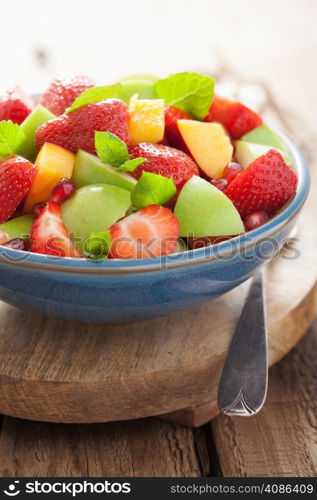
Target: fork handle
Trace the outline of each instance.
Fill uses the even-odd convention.
[[[250,289],[232,340],[223,370],[218,390],[218,405],[221,411],[230,416],[250,416],[256,414],[262,407],[266,398],[268,378],[267,347],[267,338],[264,291],[264,269],[258,271],[251,282]]]

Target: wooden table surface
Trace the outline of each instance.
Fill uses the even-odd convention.
[[[86,476],[90,477],[107,476],[170,476],[174,477],[221,476],[302,476],[317,476],[317,403],[316,399],[317,375],[317,321],[306,336],[294,350],[270,370],[270,382],[267,402],[261,413],[249,419],[230,418],[220,415],[209,424],[197,429],[184,427],[154,418],[128,422],[87,425],[47,424],[4,417],[0,437],[0,476]]]

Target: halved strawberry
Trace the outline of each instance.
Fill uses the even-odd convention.
[[[175,249],[179,232],[179,222],[170,209],[156,205],[150,205],[129,216],[114,224],[110,229],[112,244],[110,254],[112,258],[129,259],[133,259],[156,257],[166,255],[172,253]]]
[[[36,175],[37,167],[27,160],[17,155],[13,155],[13,156],[0,160],[0,223],[3,223],[11,217],[28,192]]]
[[[296,175],[285,162],[282,156],[275,150],[271,149],[266,154],[261,156],[254,161],[232,180],[224,192],[232,201],[242,217],[256,211],[263,210],[269,214],[271,214],[279,209],[295,194],[298,180]]]
[[[129,148],[129,152],[133,158],[144,158],[147,160],[133,171],[132,174],[135,178],[139,179],[144,171],[161,175],[172,179],[178,191],[179,191],[189,178],[195,175],[199,175],[198,167],[192,159],[185,153],[174,148],[159,144],[146,143],[145,142]]]
[[[75,152],[79,149],[83,149],[88,152],[95,153],[95,131],[107,131],[111,132],[127,143],[129,142],[128,113],[128,107],[124,102],[118,99],[109,99],[96,103],[91,103],[76,109],[68,114],[64,114],[56,118],[45,123],[37,129],[35,140],[38,151],[46,141],[60,146],[70,151]]]
[[[30,235],[31,249],[32,252],[61,257],[82,257],[70,239],[67,231],[60,216],[60,205],[53,201],[49,201],[43,209],[40,214],[35,220],[32,226]]]
[[[255,112],[239,102],[227,99],[217,96],[215,96],[208,113],[204,121],[211,122],[213,121],[221,123],[226,129],[233,140],[239,139],[243,135],[264,123],[263,122],[262,118]]]
[[[179,108],[172,106],[167,106],[165,110],[165,138],[167,139],[167,143],[171,146],[181,150],[185,152],[190,155],[189,150],[182,137],[179,131],[177,122],[181,119],[191,120],[193,118],[188,114]]]
[[[64,78],[57,78],[53,80],[47,90],[41,95],[39,102],[41,104],[57,116],[63,113],[73,102],[79,95],[87,89],[94,86],[94,80],[89,77],[81,75],[76,75]]]
[[[22,91],[19,87],[16,87],[11,90],[6,91],[0,95],[0,121],[5,120],[10,120],[15,123],[21,124],[24,120],[31,112],[34,106],[33,100]]]

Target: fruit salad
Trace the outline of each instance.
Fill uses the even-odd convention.
[[[259,114],[239,102],[222,97],[216,92],[214,79],[202,74],[186,72],[171,75],[162,79],[149,75],[132,75],[110,85],[97,86],[90,77],[80,75],[54,81],[36,101],[17,87],[0,95],[0,246],[51,256],[94,259],[133,259],[157,257],[184,251],[204,245],[212,245],[252,230],[264,224],[294,196],[297,186],[297,177],[291,167],[291,159],[278,135],[265,124]]]

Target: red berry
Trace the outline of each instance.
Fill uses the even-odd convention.
[[[0,121],[5,120],[10,120],[15,123],[21,124],[25,119],[31,112],[34,107],[34,103],[32,99],[23,92],[19,87],[15,87],[15,88],[4,93],[0,95]]]
[[[128,149],[133,159],[139,157],[147,159],[143,164],[136,168],[132,174],[135,178],[139,179],[143,171],[158,174],[172,179],[178,191],[179,191],[189,178],[195,175],[199,175],[198,167],[192,159],[185,153],[174,148],[162,145],[143,142]]]
[[[14,155],[0,160],[0,223],[4,222],[10,218],[27,194],[35,177],[37,171],[37,167],[27,160],[17,155]]]
[[[3,246],[16,250],[20,250],[25,251],[27,250],[27,246],[25,241],[23,239],[17,238],[15,238],[10,240],[5,243],[3,243]]]
[[[259,210],[252,213],[246,216],[244,220],[244,225],[246,230],[248,231],[260,226],[266,222],[269,218],[267,213],[263,210]]]
[[[188,114],[182,110],[176,107],[172,106],[168,106],[165,110],[165,139],[167,140],[167,144],[183,151],[190,155],[189,150],[182,137],[179,131],[177,123],[179,119],[183,119],[192,120],[193,118]]]
[[[124,259],[157,257],[174,252],[179,234],[179,222],[170,209],[156,205],[150,205],[132,214],[111,226],[110,231],[112,244],[110,254],[111,258],[117,258]]]
[[[227,187],[228,183],[226,179],[213,179],[210,183],[216,187],[221,191],[222,191]]]
[[[239,102],[215,96],[205,120],[205,121],[209,122],[213,121],[221,123],[227,130],[232,139],[238,139],[243,135],[264,123],[262,119],[258,114]]]
[[[76,189],[76,188],[74,184],[70,179],[64,178],[53,188],[52,193],[52,201],[54,201],[59,204],[60,204],[64,202],[68,199],[75,193]]]
[[[48,202],[40,202],[33,205],[32,211],[34,216],[37,217],[41,214],[43,210],[46,207],[47,203]]]
[[[238,163],[234,162],[230,162],[226,168],[225,169],[224,174],[224,178],[227,182],[229,184],[242,170],[242,168]]]
[[[40,214],[35,220],[32,226],[30,234],[31,252],[62,257],[79,257],[81,256],[71,240],[61,218],[60,211],[60,205],[53,201],[49,201]]]
[[[242,217],[245,217],[255,211],[264,210],[270,215],[279,209],[295,194],[298,180],[296,175],[285,162],[282,156],[275,150],[271,149],[266,154],[261,156],[254,161],[238,175],[230,183],[224,192],[233,202]]]
[[[61,115],[73,102],[79,95],[87,89],[94,86],[94,80],[89,77],[80,75],[77,75],[66,78],[53,80],[47,90],[41,95],[39,103],[56,115]]]
[[[127,143],[129,142],[128,113],[128,108],[125,103],[117,99],[108,99],[97,103],[91,103],[74,110],[68,114],[64,114],[43,124],[37,131],[35,140],[38,150],[42,147],[45,142],[56,144],[75,153],[79,149],[83,149],[88,152],[95,153],[95,131],[107,131],[111,132]]]

